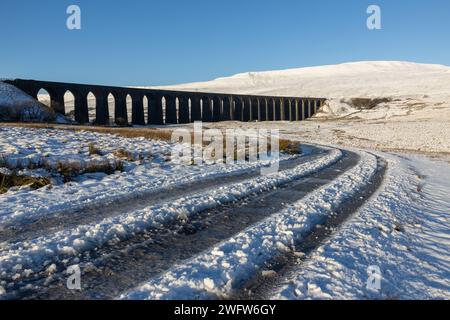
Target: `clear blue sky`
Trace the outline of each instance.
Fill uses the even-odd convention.
[[[17,77],[59,81],[121,85],[158,85],[207,80],[240,72],[270,70],[362,60],[404,60],[428,63],[450,64],[450,1],[446,0],[317,0],[313,1],[291,0],[94,0],[1,0],[0,5],[0,77]],[[370,32],[366,27],[366,9],[371,3],[381,6],[383,30]],[[82,12],[82,31],[69,31],[66,27],[66,7],[71,4],[80,5]]]

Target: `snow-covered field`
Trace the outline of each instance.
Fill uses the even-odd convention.
[[[87,282],[85,290],[95,294],[80,297],[95,297],[106,289],[94,291],[108,281],[116,282],[112,297],[124,299],[187,299],[252,297],[253,292],[242,292],[255,276],[268,282],[254,292],[255,298],[292,299],[450,299],[450,67],[399,62],[361,62],[340,65],[257,73],[247,73],[208,82],[174,86],[178,90],[326,97],[329,101],[314,118],[303,122],[278,122],[250,123],[228,122],[204,124],[205,128],[279,128],[282,137],[312,144],[303,155],[282,155],[281,160],[292,165],[268,176],[251,174],[271,161],[224,164],[181,165],[169,160],[175,143],[84,131],[27,128],[0,126],[0,172],[49,177],[51,185],[35,190],[28,186],[14,187],[0,197],[0,298],[27,297],[27,291],[55,291],[55,297],[71,297],[69,293],[59,294],[66,278],[65,269],[76,264],[83,270],[82,280]],[[302,179],[319,185],[294,201],[280,196],[281,209],[252,223],[236,221],[243,226],[215,241],[214,227],[201,224],[227,208],[247,207],[252,212],[251,199],[259,199]],[[113,265],[132,255],[133,248],[150,244],[171,251],[161,241],[182,238],[190,246],[189,237],[192,232],[205,235],[201,239],[213,245],[197,251],[189,247],[173,248],[172,256],[181,257],[161,266],[156,262],[152,274],[135,277],[126,273],[115,275]],[[357,197],[365,200],[343,223],[329,229],[324,240],[315,244],[310,251],[302,252],[298,246],[346,207],[350,207]],[[150,264],[161,255],[144,252],[134,256],[136,267],[146,261]],[[359,193],[380,178],[381,183],[375,192],[363,199]],[[319,175],[329,169],[340,173],[329,181]],[[61,168],[76,168],[76,174],[67,181]],[[191,227],[191,219],[195,229],[179,235],[178,225]],[[373,270],[377,271],[378,286],[369,286]],[[273,270],[274,261],[285,261],[285,267]],[[380,163],[387,163],[386,171],[382,177]],[[343,163],[353,158],[356,162],[346,168]],[[114,170],[94,170],[106,165]],[[191,128],[190,124],[170,127]],[[200,212],[207,212],[198,222]],[[142,236],[145,241],[133,243]]]
[[[332,215],[337,205],[367,182],[376,166],[371,155],[363,154],[364,160],[356,167],[319,191],[266,220],[248,229],[189,261],[180,264],[120,297],[124,299],[198,299],[233,298],[236,283],[252,275],[259,274],[269,280],[278,273],[267,268],[267,262],[275,256],[294,252],[298,264],[277,279],[274,289],[257,298],[279,299],[450,299],[450,200],[448,196],[450,188],[450,163],[440,160],[431,160],[423,156],[410,156],[399,154],[375,153],[389,163],[385,180],[379,191],[340,228],[336,229],[325,243],[308,255],[295,249],[294,241],[298,241],[319,223],[324,216]],[[374,267],[380,271],[380,289],[376,290],[368,289],[369,269]]]
[[[53,178],[51,188],[33,190],[26,186],[22,188],[12,188],[7,194],[0,196],[1,209],[0,214],[0,222],[17,221],[21,218],[32,219],[43,214],[50,214],[62,210],[75,209],[90,203],[110,203],[120,199],[136,197],[143,193],[182,183],[198,181],[207,178],[211,179],[240,172],[268,164],[271,160],[257,162],[247,162],[224,165],[211,165],[205,164],[188,166],[171,161],[172,152],[177,145],[169,142],[149,140],[144,138],[124,138],[116,135],[82,131],[22,128],[18,127],[0,127],[0,157],[2,167],[30,175],[49,176]],[[121,160],[124,164],[123,172],[117,171],[109,175],[103,172],[82,172],[83,168],[104,163],[114,163]],[[71,166],[80,170],[80,174],[68,183],[63,183],[62,179],[58,179],[58,164]],[[92,144],[98,153],[91,154],[89,150]],[[294,157],[287,155],[281,155],[281,160]],[[121,156],[126,154],[126,160]]]
[[[297,167],[291,170],[283,171],[269,177],[262,176],[240,183],[219,188],[186,198],[150,206],[142,210],[138,210],[98,221],[87,225],[81,225],[71,230],[64,230],[51,235],[35,238],[31,240],[2,246],[3,251],[0,255],[3,277],[8,276],[13,277],[18,271],[16,267],[19,263],[28,274],[41,271],[44,261],[51,260],[59,261],[59,255],[65,259],[76,258],[80,253],[103,246],[109,242],[127,238],[148,229],[164,226],[178,220],[187,219],[194,213],[216,206],[221,203],[225,203],[235,201],[249,195],[273,188],[290,180],[297,179],[310,173],[316,171],[330,163],[335,161],[342,155],[337,151],[317,162]],[[3,217],[3,223],[9,223],[8,219],[12,218],[18,224],[17,218],[14,214]]]

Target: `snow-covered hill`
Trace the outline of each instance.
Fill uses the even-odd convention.
[[[278,71],[256,72],[248,72],[207,82],[192,83],[166,87],[187,90],[242,93],[324,97],[329,98],[370,97],[420,97],[425,95],[432,96],[450,96],[450,67],[445,66],[392,61],[379,61],[375,62],[357,62],[334,65],[291,69]]]
[[[2,82],[0,82],[0,120],[7,121],[51,121],[55,119],[55,113],[48,107],[40,103],[35,99],[13,86]]]

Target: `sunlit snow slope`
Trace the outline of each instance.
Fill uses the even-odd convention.
[[[243,93],[324,97],[329,98],[368,97],[395,97],[412,96],[419,97],[424,95],[433,96],[443,96],[450,97],[450,66],[421,64],[407,62],[379,61],[377,62],[357,62],[334,65],[302,68],[277,71],[257,72],[244,73],[207,82],[202,82],[166,87],[187,90]]]

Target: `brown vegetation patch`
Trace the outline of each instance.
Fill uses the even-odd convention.
[[[46,123],[1,123],[1,125],[5,126],[24,127],[40,129],[57,129],[61,130],[84,131],[94,132],[108,134],[114,134],[128,138],[135,138],[142,137],[147,139],[165,141],[171,141],[172,134],[172,130],[151,128],[115,127],[90,126],[74,125],[66,125]]]
[[[91,143],[88,145],[88,149],[89,155],[101,155],[101,154],[100,150],[96,147],[94,143]]]
[[[380,104],[383,103],[387,103],[392,101],[392,99],[388,98],[373,98],[375,99],[367,98],[353,98],[348,101],[350,105],[357,109],[362,110],[368,110],[372,109],[376,107]]]
[[[279,150],[280,152],[292,155],[299,154],[300,152],[301,143],[297,141],[286,140],[284,139],[280,139],[279,142]]]
[[[132,153],[124,149],[118,149],[114,151],[113,154],[116,158],[124,159],[128,161],[135,161],[134,157],[133,157]]]
[[[17,187],[28,186],[33,189],[38,189],[50,184],[52,182],[47,178],[18,175],[15,171],[9,174],[0,173],[0,194],[6,193],[9,189],[13,187]]]
[[[56,172],[62,176],[65,183],[73,180],[73,178],[81,174],[88,173],[104,173],[109,175],[113,174],[117,171],[124,172],[124,165],[122,161],[112,161],[114,162],[106,161],[100,161],[98,162],[93,162],[88,164],[82,168],[78,163],[64,162],[58,162],[56,168]]]

